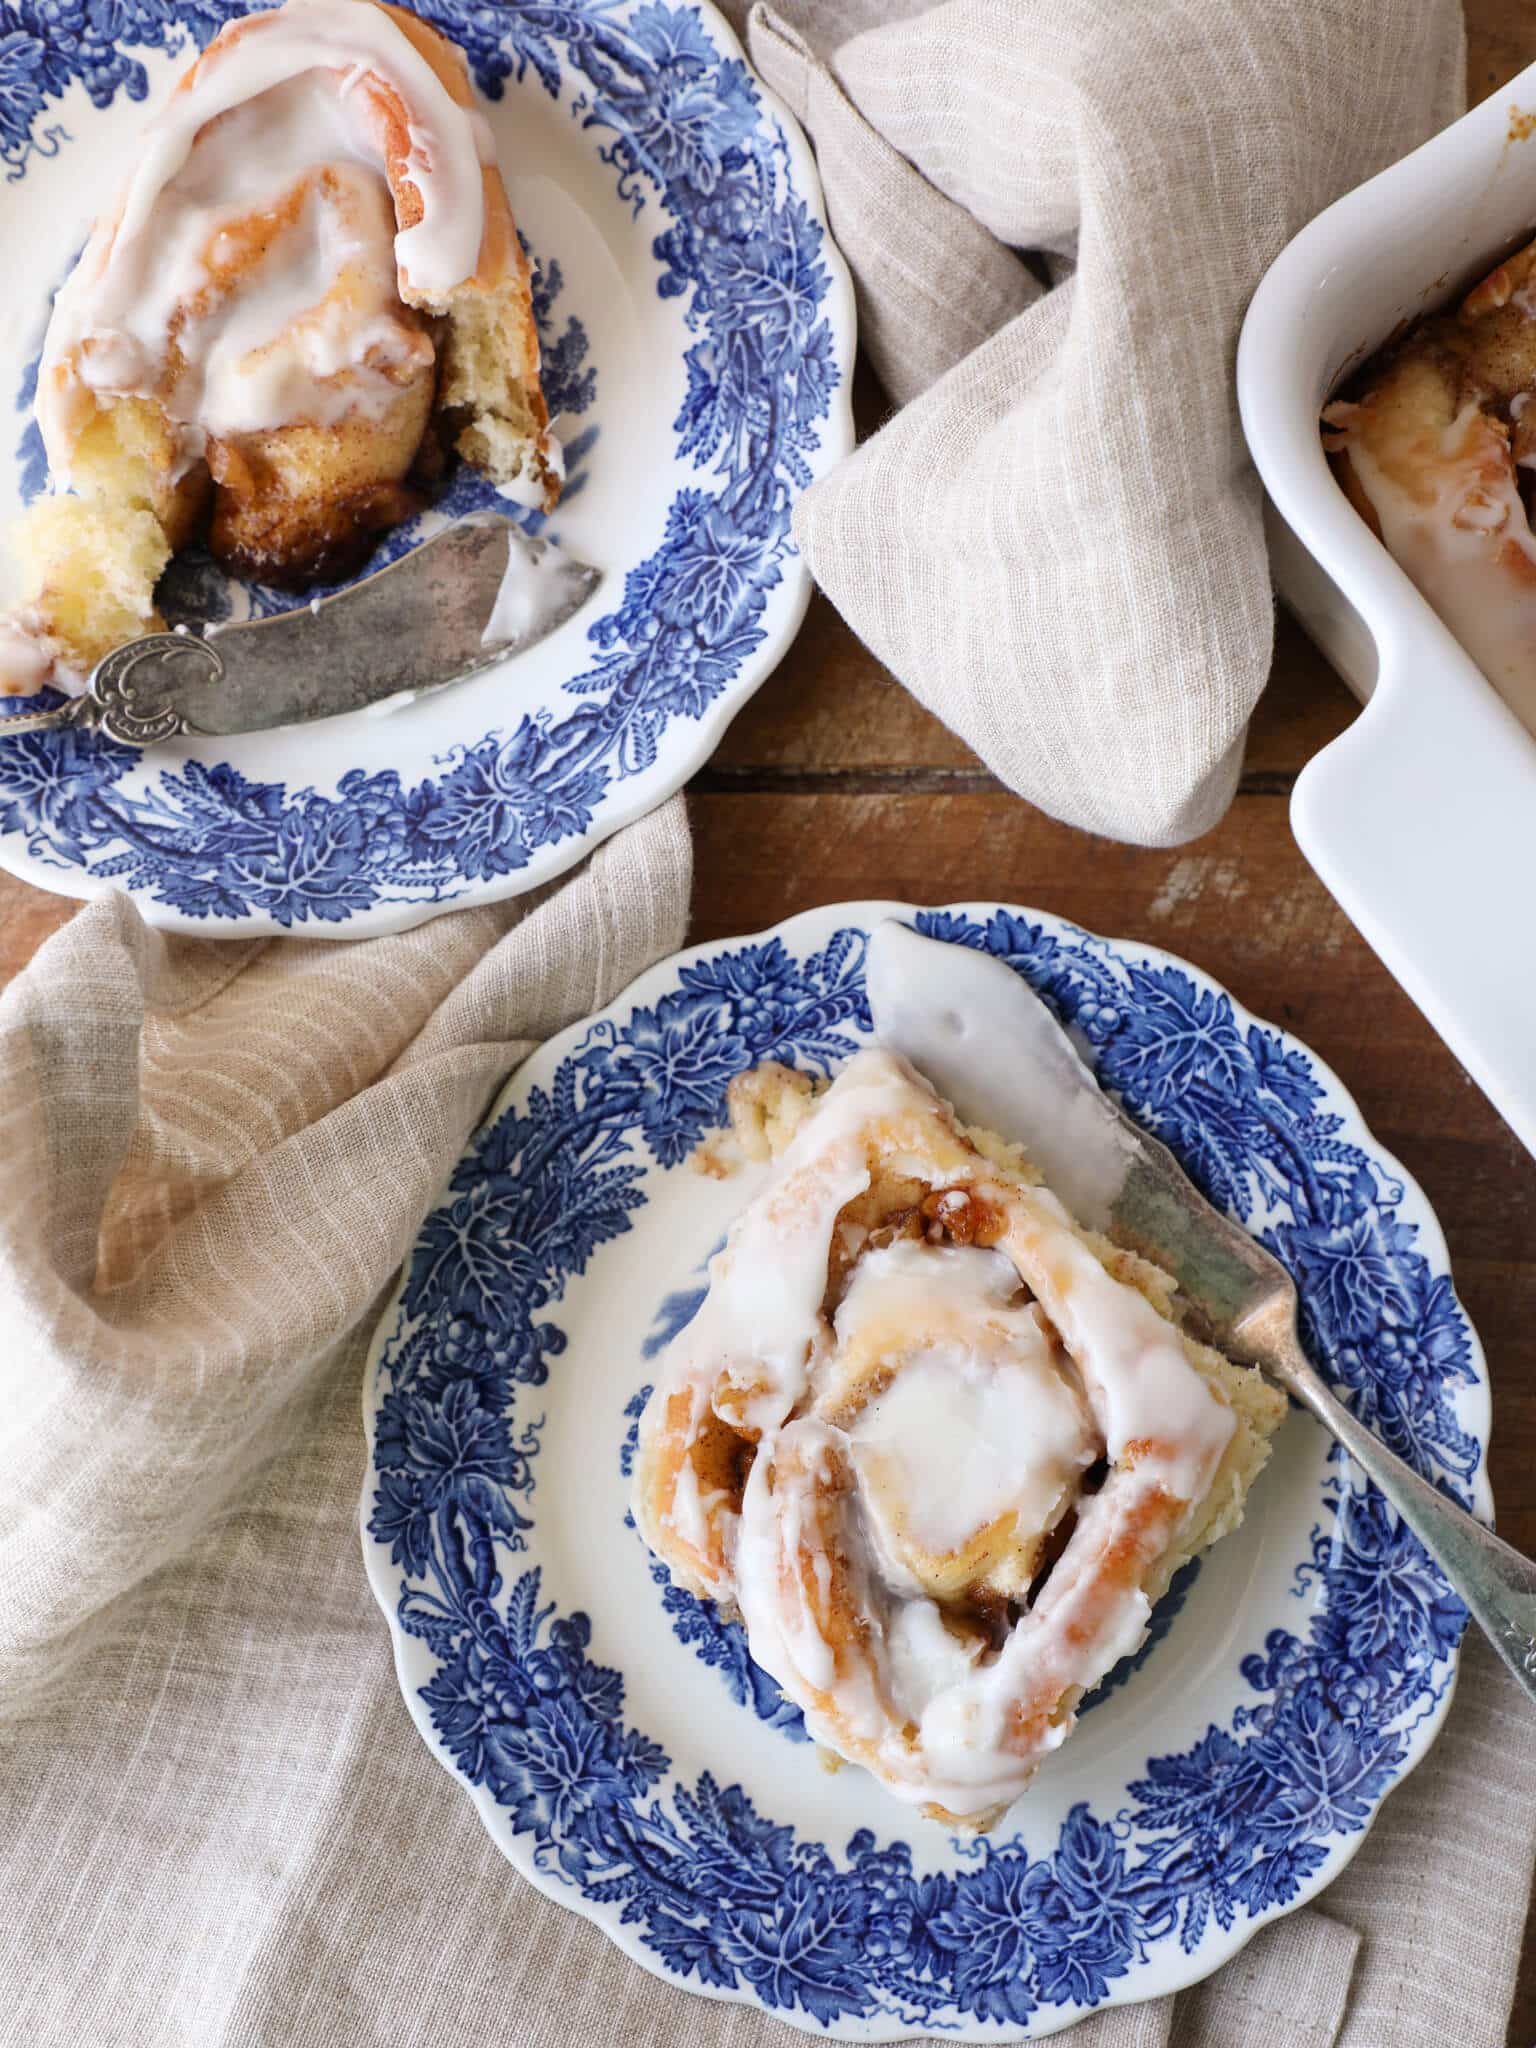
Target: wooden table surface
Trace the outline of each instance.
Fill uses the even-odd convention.
[[[1424,1187],[1446,1230],[1458,1289],[1490,1357],[1496,1401],[1491,1470],[1501,1529],[1523,1550],[1536,1548],[1536,1240],[1536,1165],[1349,923],[1303,860],[1288,826],[1288,797],[1298,770],[1354,716],[1354,702],[1294,626],[1282,620],[1270,685],[1255,719],[1239,794],[1225,821],[1198,842],[1169,852],[1134,849],[1067,829],[1009,794],[955,736],[921,711],[818,597],[791,655],[742,714],[688,792],[697,854],[692,936],[700,940],[753,931],[815,904],[882,896],[928,904],[977,897],[1039,906],[1109,935],[1150,942],[1194,959],[1253,1010],[1297,1033],[1344,1079],[1373,1131]],[[1469,93],[1479,99],[1536,58],[1536,9],[1526,0],[1469,0]],[[0,874],[0,982],[15,973],[76,906]],[[1529,2048],[1536,2039],[1536,1927],[1530,1927],[1508,2048]],[[862,407],[872,425],[880,403],[871,392]]]

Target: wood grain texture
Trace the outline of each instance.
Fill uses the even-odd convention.
[[[1536,1381],[1529,1364],[1536,1315],[1536,1166],[1350,925],[1303,860],[1288,829],[1287,798],[1297,772],[1353,717],[1354,703],[1296,629],[1281,621],[1271,684],[1253,724],[1240,796],[1222,824],[1196,844],[1169,852],[1132,849],[1072,831],[1007,793],[967,748],[881,669],[820,597],[787,660],[740,715],[689,794],[697,851],[693,937],[706,940],[759,929],[807,907],[861,896],[899,897],[926,904],[969,898],[1012,900],[1057,912],[1103,933],[1183,952],[1225,984],[1244,1005],[1297,1033],[1341,1076],[1374,1132],[1424,1187],[1445,1228],[1459,1291],[1489,1355],[1496,1398],[1491,1468],[1501,1527],[1520,1547],[1536,1551]],[[1536,7],[1527,0],[1469,0],[1469,89],[1474,100],[1499,89],[1536,56]],[[0,984],[74,911],[71,903],[0,875]],[[1508,2048],[1530,2048],[1536,2037],[1536,1941],[1529,1930]],[[860,377],[855,410],[865,432],[878,423],[883,401],[870,379]]]
[[[28,961],[45,940],[69,920],[79,906],[72,899],[35,889],[8,874],[0,874],[0,987],[9,981]]]
[[[1503,87],[1523,68],[1536,61],[1536,11],[1527,0],[1464,0],[1467,34],[1469,102],[1475,103]],[[1528,2038],[1519,2047],[1531,2048]]]

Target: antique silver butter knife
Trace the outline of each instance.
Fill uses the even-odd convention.
[[[1536,1700],[1536,1566],[1437,1490],[1385,1446],[1337,1399],[1305,1356],[1297,1331],[1295,1286],[1285,1269],[1244,1230],[1203,1200],[1164,1145],[1149,1137],[1101,1090],[1064,1031],[1019,975],[992,955],[933,941],[894,921],[879,925],[871,938],[865,975],[874,1024],[880,1042],[907,1057],[967,1121],[1022,1143],[1055,1192],[1081,1223],[1150,1258],[1173,1275],[1190,1310],[1192,1329],[1235,1359],[1256,1366],[1314,1415],[1346,1449],[1429,1551],[1529,1696]]]
[[[85,694],[49,711],[0,716],[0,738],[69,727],[100,730],[113,739],[141,746],[183,735],[232,735],[333,716],[401,696],[439,689],[528,649],[575,615],[599,582],[599,572],[541,541],[531,541],[511,520],[489,513],[460,521],[382,570],[329,597],[270,618],[196,631],[152,634],[115,648],[95,667]]]

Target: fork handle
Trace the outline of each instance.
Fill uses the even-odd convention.
[[[33,733],[55,730],[81,722],[78,706],[80,700],[71,700],[66,704],[39,712],[6,714],[0,714],[0,738],[24,736]]]
[[[1347,1409],[1309,1368],[1305,1373],[1286,1373],[1285,1384],[1334,1436],[1391,1503],[1433,1557],[1528,1696],[1536,1702],[1536,1565],[1438,1490],[1389,1449]]]

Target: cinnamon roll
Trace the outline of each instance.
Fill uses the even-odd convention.
[[[230,572],[289,589],[340,579],[358,566],[381,531],[417,509],[449,446],[528,504],[553,507],[563,473],[541,390],[529,270],[461,53],[414,15],[378,0],[293,0],[229,24],[190,68],[145,134],[136,166],[55,300],[41,362],[36,409],[56,493],[34,505],[17,535],[28,589],[0,638],[0,686],[36,688],[40,662],[67,683],[115,643],[155,626],[153,587],[170,554],[201,534]]]
[[[1374,358],[1324,412],[1324,439],[1341,485],[1359,512],[1521,719],[1536,732],[1536,539],[1530,522],[1530,496],[1536,464],[1536,415],[1527,411],[1536,388],[1536,249],[1534,242],[1500,264],[1453,308],[1423,320]]]
[[[746,1147],[776,1153],[769,1180],[732,1225],[698,1316],[681,1336],[642,1419],[633,1508],[642,1536],[680,1584],[742,1617],[753,1656],[802,1710],[814,1739],[938,1821],[977,1829],[993,1825],[1072,1728],[1078,1700],[1143,1639],[1151,1608],[1181,1564],[1235,1526],[1286,1406],[1280,1393],[1179,1330],[1168,1275],[1080,1230],[1016,1149],[990,1134],[964,1130],[919,1074],[890,1052],[859,1052],[817,1100],[802,1078],[768,1066],[734,1085],[733,1114]]]

